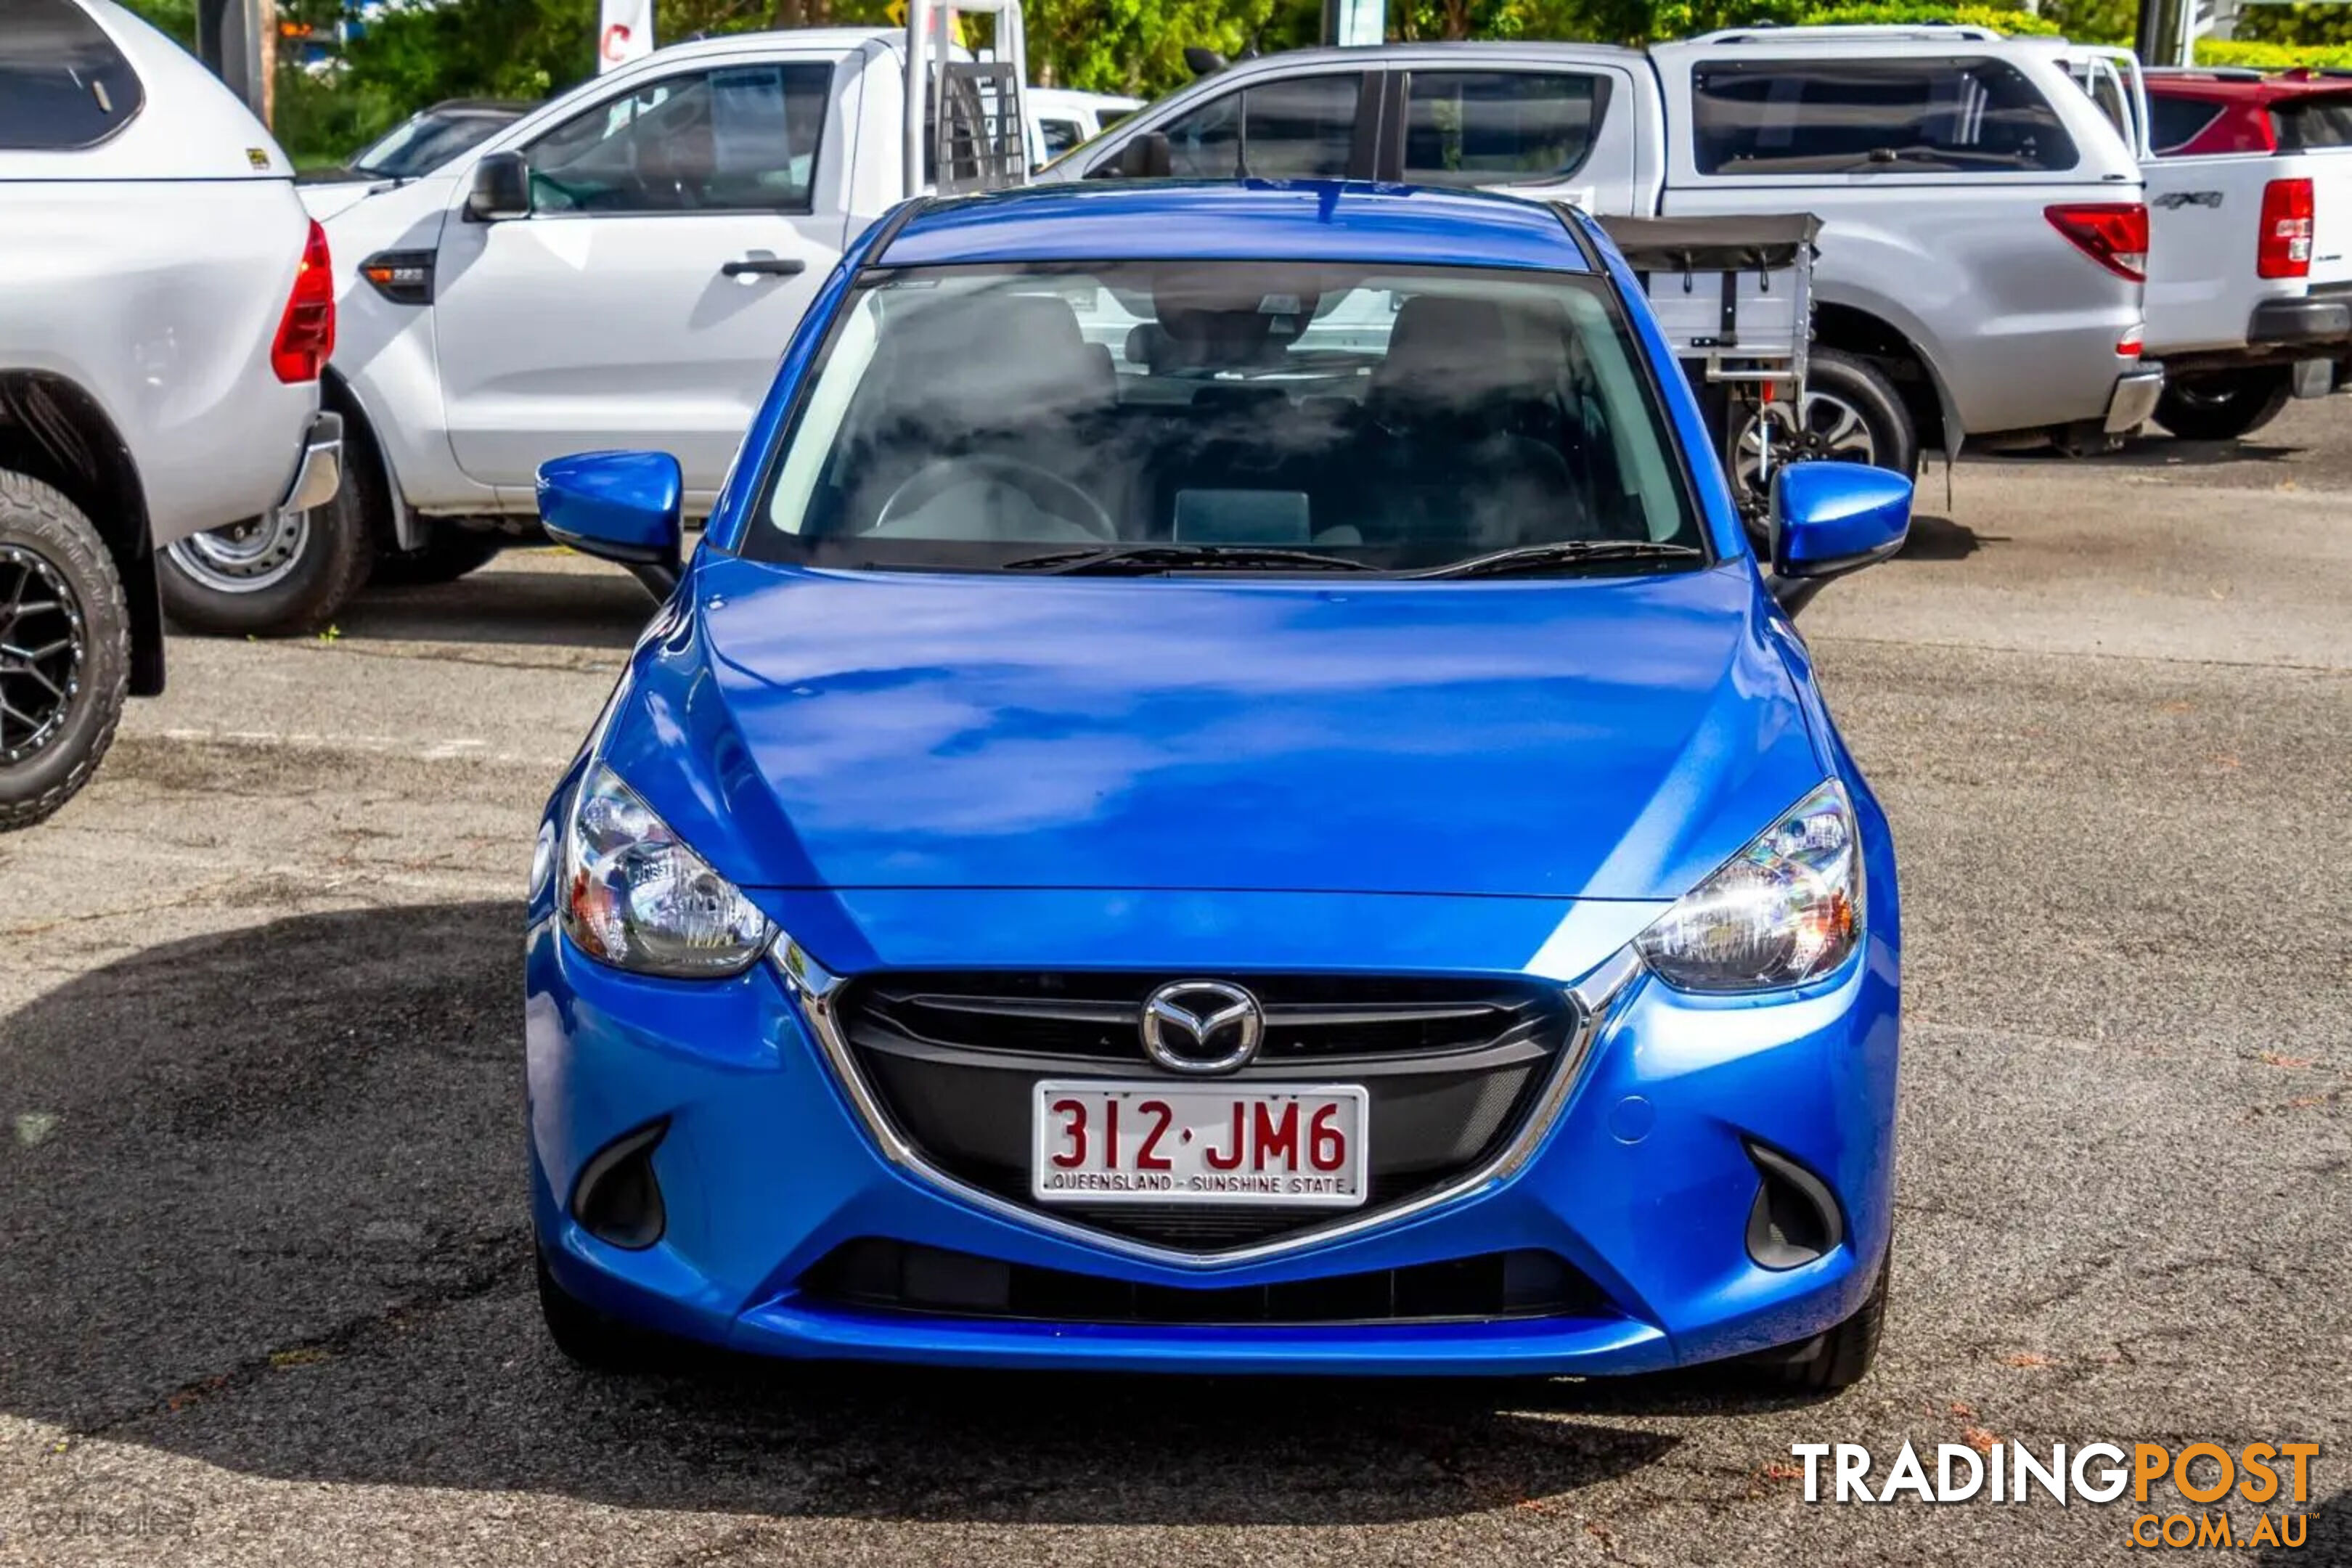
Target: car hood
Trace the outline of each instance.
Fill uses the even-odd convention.
[[[1677,897],[1826,775],[1828,768],[1747,565],[1659,575],[1466,584],[814,573],[705,554],[687,590],[695,608],[655,627],[604,742],[606,759],[728,875],[746,887],[1211,889],[1653,899]]]
[[[344,178],[333,178],[297,183],[297,193],[312,219],[324,223],[341,215],[380,191],[399,188],[400,182],[380,177],[368,177],[352,174]]]

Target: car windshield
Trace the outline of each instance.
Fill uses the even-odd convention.
[[[357,173],[385,179],[407,179],[422,176],[483,141],[514,118],[488,113],[446,114],[427,110],[408,120],[356,156],[351,166]]]
[[[834,565],[1027,570],[1081,568],[1115,555],[1124,570],[1439,570],[1509,552],[1515,570],[1609,572],[1679,569],[1706,561],[1705,543],[1652,383],[1609,289],[1589,275],[1293,262],[1187,261],[896,269],[869,275],[845,304],[764,487],[746,549],[756,557]]]

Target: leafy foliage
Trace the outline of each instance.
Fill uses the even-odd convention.
[[[451,97],[544,98],[592,74],[597,0],[391,0],[348,45],[335,68],[314,75],[283,60],[278,87],[276,131],[299,162],[336,161],[423,105]],[[2087,41],[2129,42],[2137,21],[2137,0],[2042,0],[2036,15],[2017,0],[1937,4],[1930,0],[1389,0],[1391,35],[1403,40],[1524,37],[1643,44],[1725,26],[1803,23],[1972,23],[2021,35],[2059,32]],[[1231,56],[1312,45],[1320,32],[1321,0],[1028,0],[1025,16],[1033,77],[1038,83],[1151,96],[1188,80],[1183,48],[1199,44]],[[2241,25],[2252,42],[2200,42],[2200,61],[2265,66],[2352,64],[2352,5],[2299,5],[2248,8]],[[884,24],[898,19],[890,0],[656,0],[659,32],[664,40],[772,26]],[[195,0],[125,0],[164,30],[192,44]],[[278,0],[281,16],[331,31],[342,13],[342,0]]]
[[[2352,44],[2292,44],[2263,41],[2200,39],[2196,47],[2196,58],[2200,65],[2246,67],[2265,70],[2275,70],[2304,67],[2318,69],[2352,69]]]
[[[2295,4],[2249,7],[2241,13],[2236,39],[2229,41],[2230,45],[2255,42],[2275,45],[2335,46],[2352,44],[2352,14],[2342,5]],[[2205,45],[2200,41],[2199,58],[2206,63],[2225,63],[2206,58]],[[2291,63],[2315,65],[2321,62],[2299,58]],[[2232,64],[2253,63],[2231,59]]]

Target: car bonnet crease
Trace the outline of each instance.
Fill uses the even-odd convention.
[[[1822,777],[1823,768],[1784,663],[1761,638],[1753,574],[1735,569],[1457,584],[1221,578],[1084,579],[816,572],[719,558],[694,574],[698,610],[672,655],[643,662],[629,698],[644,721],[615,724],[609,759],[721,870],[745,887],[1184,889],[1649,899],[1677,897]],[[691,780],[676,761],[679,740],[711,762]]]

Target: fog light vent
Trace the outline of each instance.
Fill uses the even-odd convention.
[[[666,1208],[651,1161],[652,1152],[667,1132],[667,1119],[617,1138],[591,1158],[577,1179],[571,1205],[572,1215],[592,1235],[611,1245],[633,1251],[652,1247],[666,1230]]]
[[[1759,1172],[1759,1186],[1748,1220],[1746,1241],[1750,1257],[1762,1268],[1785,1270],[1813,1261],[1837,1247],[1843,1238],[1843,1222],[1836,1199],[1822,1181],[1788,1157],[1751,1142],[1745,1148]]]

